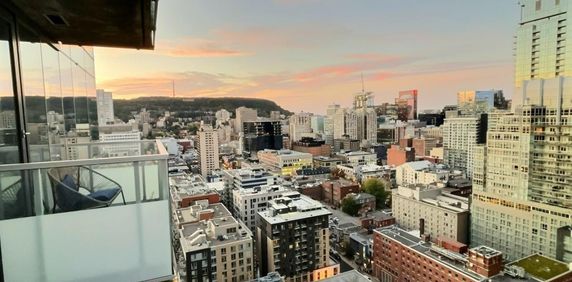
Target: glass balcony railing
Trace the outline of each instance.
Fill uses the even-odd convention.
[[[0,165],[0,255],[5,281],[135,281],[157,279],[169,279],[172,275],[172,264],[170,230],[170,215],[167,160],[169,155],[159,141],[141,141],[137,142],[74,144],[61,147],[61,156],[70,157],[73,153],[79,159],[4,165]],[[46,156],[54,157],[53,149]]]

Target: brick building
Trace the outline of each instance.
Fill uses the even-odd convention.
[[[343,179],[339,179],[335,180],[331,180],[327,181],[322,184],[323,190],[323,201],[336,207],[340,206],[341,202],[346,196],[347,194],[352,193],[359,193],[360,189],[359,184]]]
[[[507,281],[517,281],[521,282],[546,281],[555,282],[572,281],[572,272],[566,264],[540,255],[533,255],[508,264],[504,265],[502,252],[485,246],[480,246],[467,250],[465,245],[445,240],[435,244],[426,241],[413,234],[397,227],[391,226],[374,230],[372,267],[373,273],[381,282],[420,281],[434,282],[449,281],[453,282],[482,281],[498,282]],[[544,271],[547,265],[551,266],[549,272]]]
[[[387,165],[394,166],[398,166],[403,164],[407,162],[410,162],[415,160],[415,151],[412,147],[402,148],[398,145],[392,145],[390,149],[388,149],[387,154]]]
[[[325,141],[317,140],[313,138],[307,137],[303,137],[300,141],[294,142],[293,141],[291,149],[295,151],[312,154],[313,157],[320,156],[329,157],[331,153],[331,146],[325,143]]]

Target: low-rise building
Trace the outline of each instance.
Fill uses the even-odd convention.
[[[441,185],[420,185],[400,186],[392,192],[392,209],[393,215],[396,219],[396,223],[403,228],[410,230],[420,229],[422,234],[427,235],[434,241],[438,237],[442,237],[454,240],[463,243],[468,243],[469,237],[469,206],[467,198],[456,196],[444,191],[445,188]]]
[[[300,141],[292,142],[292,150],[305,153],[310,153],[314,157],[318,156],[322,156],[329,157],[331,153],[331,146],[327,144],[322,140],[317,140],[313,138],[307,137],[302,137]]]
[[[486,246],[477,246],[466,251],[466,246],[459,248],[460,244],[452,244],[446,241],[435,244],[426,241],[411,232],[406,231],[395,226],[374,229],[373,250],[373,275],[382,282],[413,281],[423,281],[438,282],[442,281],[463,282],[511,282],[568,281],[572,280],[572,272],[566,264],[540,255],[532,255],[526,258],[505,264],[502,252]],[[546,269],[550,264],[550,270]]]
[[[376,211],[369,213],[364,217],[360,219],[361,224],[362,228],[370,230],[377,228],[393,225],[396,223],[395,219],[390,212],[383,211],[379,210],[381,211]]]
[[[344,159],[345,163],[346,163],[352,166],[367,165],[376,165],[377,163],[377,154],[375,153],[360,151],[354,151],[346,153],[345,153],[338,155],[340,156]]]
[[[396,185],[423,184],[427,184],[439,182],[443,183],[447,182],[449,177],[450,171],[446,166],[442,165],[437,165],[431,162],[426,160],[420,161],[408,162],[396,167]]]
[[[417,156],[429,156],[432,149],[437,147],[437,139],[433,138],[428,138],[422,137],[420,138],[414,138],[412,141],[412,146],[415,150],[416,157]]]
[[[341,164],[336,168],[344,173],[344,178],[355,182],[362,183],[372,178],[377,179],[385,179],[389,181],[391,178],[392,173],[391,169],[387,166],[380,166],[373,164],[369,164],[363,165],[353,166],[349,164]]]
[[[169,174],[169,184],[170,184],[172,200],[176,208],[185,208],[194,204],[196,201],[207,200],[209,204],[214,204],[220,202],[220,196],[215,189],[209,187],[202,177],[198,174],[192,175],[184,173]]]
[[[387,165],[394,166],[398,166],[403,164],[407,162],[410,162],[415,160],[415,151],[414,149],[409,147],[405,148],[402,148],[398,145],[392,145],[390,149],[388,149],[387,156]]]
[[[360,189],[359,185],[357,183],[353,182],[343,179],[339,179],[335,180],[331,180],[322,183],[323,193],[323,198],[324,202],[332,205],[338,208],[341,204],[341,201],[345,198],[347,194],[352,193],[359,193]]]
[[[334,150],[335,153],[340,152],[345,151],[343,152],[359,151],[360,147],[361,141],[357,139],[351,139],[348,135],[344,135],[342,138],[338,138],[333,140]]]
[[[295,173],[296,176],[310,177],[315,180],[324,180],[328,179],[331,175],[332,172],[330,168],[326,167],[320,167],[318,168],[309,168],[297,170]]]
[[[361,216],[365,216],[368,212],[375,211],[376,209],[376,197],[370,194],[366,193],[358,193],[356,194],[352,193],[345,196],[353,198],[356,203],[360,205],[360,210],[359,208],[358,215]]]
[[[312,168],[313,164],[313,158],[311,154],[305,153],[289,150],[264,150],[258,152],[258,156],[259,162],[270,170],[281,174],[282,175],[294,175],[296,170],[308,168]]]
[[[344,159],[340,157],[333,157],[317,156],[313,158],[313,164],[315,168],[323,167],[327,167],[331,169],[333,169],[344,162]]]

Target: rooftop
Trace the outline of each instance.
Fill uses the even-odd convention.
[[[502,281],[511,282],[530,282],[537,281],[536,279],[522,278],[514,278],[501,272],[499,275],[487,278],[476,273],[467,268],[466,266],[468,259],[467,254],[461,254],[444,249],[425,241],[414,235],[414,232],[408,232],[395,226],[377,228],[375,232],[382,234],[391,239],[421,254],[426,256],[435,261],[453,269],[469,277],[475,281],[485,281],[498,282]],[[493,253],[499,251],[486,247],[488,251]]]
[[[314,160],[321,161],[343,161],[343,159],[338,157],[334,157],[320,156],[316,156],[315,155]]]
[[[298,220],[311,217],[331,215],[331,212],[324,207],[321,203],[303,195],[299,195],[296,197],[283,197],[272,200],[269,203],[269,208],[265,211],[259,212],[259,216],[269,223],[271,224],[275,224]]]
[[[411,184],[413,185],[399,186],[397,190],[392,192],[394,196],[417,200],[417,201],[443,208],[455,212],[467,212],[469,209],[469,205],[468,198],[451,194],[452,193],[447,192],[445,187],[440,187],[443,185],[428,184],[430,185],[420,184]]]
[[[319,281],[326,282],[369,282],[370,280],[365,276],[354,269],[354,270],[344,272],[340,273],[339,274],[332,277],[321,280]]]
[[[487,258],[489,258],[497,256],[502,254],[501,252],[495,249],[485,246],[479,246],[471,249],[471,251],[472,251]]]
[[[180,240],[181,246],[184,253],[190,252],[219,245],[246,240],[252,240],[252,234],[248,228],[231,216],[230,212],[221,203],[209,205],[205,210],[212,210],[214,213],[212,218],[182,225],[179,231],[181,235]]]
[[[276,192],[288,192],[292,190],[290,190],[281,185],[264,185],[266,186],[261,186],[252,188],[244,189],[240,189],[234,190],[234,191],[242,196],[256,195],[260,194],[264,194]]]
[[[434,251],[438,249],[433,248],[431,243],[424,242],[419,238],[401,229],[394,226],[381,228],[374,230],[403,245],[434,260],[454,269],[460,272],[476,281],[480,281],[485,278],[473,272],[466,268],[464,263],[457,260],[449,258],[440,253]],[[450,251],[443,250],[445,255]],[[458,254],[460,256],[465,257],[465,256]]]
[[[313,156],[309,153],[300,152],[292,150],[285,149],[277,150],[266,149],[262,151],[257,152],[260,154],[270,154],[280,156],[308,156],[312,157]]]
[[[217,192],[206,184],[205,180],[201,176],[196,174],[192,175],[184,173],[179,173],[175,174],[169,174],[169,184],[173,192],[172,195],[174,201],[180,201],[183,197],[211,194]]]
[[[261,178],[274,177],[274,175],[262,168],[258,167],[254,167],[254,168],[245,169],[241,169],[225,170],[226,173],[236,178],[242,179],[244,180],[248,179]]]
[[[363,151],[351,151],[353,152],[349,152],[342,154],[347,157],[352,156],[358,156],[373,155],[377,157],[376,153],[367,152]]]
[[[558,276],[571,271],[565,263],[552,259],[546,257],[538,254],[536,254],[511,263],[511,265],[515,265],[523,268],[529,274],[542,281],[552,279]]]
[[[204,204],[198,204],[185,208],[177,209],[176,212],[178,223],[181,224],[192,223],[200,221],[201,219],[200,217],[201,213],[213,213],[212,218],[219,218],[228,217],[232,214],[226,209],[222,203],[210,204],[209,206],[208,202],[202,201],[198,201]]]

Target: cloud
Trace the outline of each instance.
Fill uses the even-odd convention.
[[[239,28],[229,27],[216,29],[211,31],[211,37],[218,42],[224,42],[238,46],[251,49],[256,49],[262,51],[269,50],[298,48],[306,50],[316,48],[323,48],[324,44],[332,43],[339,39],[346,37],[349,31],[345,28],[341,26],[325,25],[318,23],[311,23],[308,22],[284,26]]]
[[[237,50],[223,46],[219,43],[215,41],[205,39],[189,38],[176,40],[164,40],[158,43],[156,47],[156,53],[158,54],[175,57],[190,57],[194,58],[201,57],[223,57],[246,56],[252,55],[254,53]]]
[[[367,90],[375,91],[379,99],[389,101],[395,96],[391,93],[403,89],[416,88],[422,91],[429,106],[434,102],[430,97],[431,93],[441,95],[439,99],[443,99],[444,95],[454,95],[458,90],[472,87],[479,88],[503,88],[504,85],[497,83],[480,86],[476,83],[490,77],[496,78],[503,71],[511,66],[510,62],[460,62],[436,63],[420,58],[402,57],[384,54],[355,54],[344,56],[348,63],[319,66],[296,72],[281,72],[258,75],[237,76],[220,73],[208,73],[195,71],[172,73],[155,73],[138,77],[127,77],[99,82],[98,87],[113,91],[116,98],[131,98],[143,96],[172,96],[172,85],[175,80],[176,97],[246,97],[271,99],[287,109],[322,112],[327,104],[335,101],[343,104],[351,102],[351,94],[361,89],[360,74],[363,72]]]

